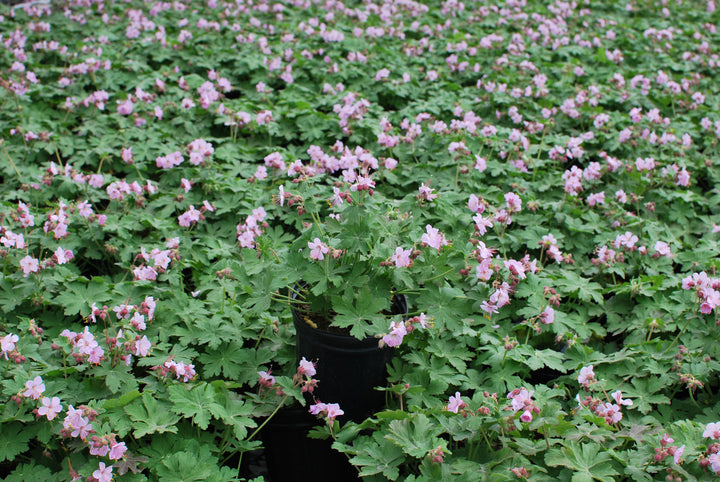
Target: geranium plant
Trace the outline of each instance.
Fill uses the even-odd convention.
[[[346,333],[359,338],[386,332],[391,311],[393,297],[410,292],[417,293],[425,284],[455,271],[449,264],[454,253],[450,242],[441,231],[431,225],[432,215],[427,212],[426,205],[438,197],[433,189],[421,184],[417,192],[395,200],[376,188],[376,184],[383,184],[397,161],[390,159],[379,160],[361,148],[351,149],[335,144],[336,153],[324,154],[316,145],[311,151],[315,160],[306,165],[297,160],[289,169],[295,176],[292,183],[281,184],[275,200],[277,215],[295,236],[291,243],[276,250],[268,261],[280,263],[288,285],[288,297],[276,296],[278,300],[288,302],[311,324],[322,329]]]
[[[720,62],[717,1],[455,1],[330,0],[121,2],[63,0],[0,8],[0,480],[237,480],[263,477],[244,462],[261,455],[261,427],[276,410],[314,388],[312,359],[296,364],[296,332],[289,304],[312,323],[396,347],[381,386],[387,409],[350,423],[332,399],[313,401],[312,410],[330,424],[320,430],[367,480],[715,480],[720,472],[719,224]],[[411,305],[407,319],[385,315],[401,293]],[[433,328],[402,337],[431,320]]]

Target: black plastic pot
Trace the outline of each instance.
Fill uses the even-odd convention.
[[[317,362],[315,378],[320,381],[312,396],[323,403],[338,403],[344,412],[343,416],[339,417],[340,421],[351,420],[359,422],[383,408],[385,399],[384,393],[374,389],[386,384],[386,365],[391,359],[393,352],[391,348],[378,348],[378,338],[370,337],[360,340],[351,336],[330,333],[316,329],[304,322],[302,314],[293,309],[293,319],[297,335],[296,347],[298,361],[303,357],[309,361]],[[407,300],[403,294],[393,298],[392,314],[406,314],[408,310]]]
[[[320,440],[308,438],[307,433],[315,425],[321,422],[304,407],[291,407],[280,410],[262,430],[261,436],[265,450],[265,455],[271,482],[324,481],[351,481],[358,480],[358,470],[349,463],[347,456],[331,448],[331,440]]]

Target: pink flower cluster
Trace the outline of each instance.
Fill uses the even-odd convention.
[[[266,212],[263,207],[258,207],[252,211],[252,214],[246,218],[245,222],[237,225],[237,239],[242,248],[255,248],[255,238],[261,234],[262,234],[262,228],[264,224],[264,220],[266,216]]]
[[[91,455],[103,457],[106,456],[112,460],[118,460],[122,458],[127,450],[125,442],[117,442],[115,439],[116,435],[111,433],[100,437],[94,435],[87,441],[90,447],[89,451]]]
[[[533,414],[540,414],[540,408],[536,406],[532,398],[534,391],[529,391],[524,388],[516,388],[508,394],[507,399],[511,400],[511,404],[508,408],[512,410],[514,414],[521,411],[520,420],[526,423],[531,422],[533,418]]]
[[[169,169],[178,166],[184,162],[184,159],[180,151],[175,151],[165,156],[158,156],[156,159],[156,163],[157,167],[164,169]]]
[[[72,349],[72,356],[78,364],[86,361],[92,364],[98,364],[103,360],[105,353],[103,349],[96,340],[93,334],[89,331],[89,327],[86,326],[83,332],[77,333],[67,329],[63,330],[60,335],[68,340]]]
[[[311,414],[316,415],[322,418],[326,418],[328,424],[332,426],[336,417],[343,415],[344,411],[340,407],[338,403],[333,403],[327,404],[320,402],[310,405],[309,411]]]
[[[661,448],[655,447],[655,452],[654,461],[659,462],[667,457],[673,457],[673,461],[676,465],[680,463],[680,458],[683,454],[685,449],[685,444],[679,447],[668,445],[673,443],[675,441],[666,432],[660,441]]]
[[[204,199],[203,206],[198,210],[192,205],[190,205],[187,211],[186,211],[178,217],[178,224],[182,227],[190,227],[200,221],[205,219],[204,213],[207,211],[214,212],[215,210],[214,206]]]
[[[16,349],[16,345],[19,340],[19,336],[15,334],[9,333],[0,339],[0,356],[4,357],[6,361],[11,357],[15,363],[19,363],[25,360]]]
[[[390,332],[382,337],[382,339],[378,342],[380,347],[386,346],[393,347],[399,346],[402,342],[404,336],[411,332],[415,329],[415,325],[418,324],[423,328],[430,326],[430,320],[423,312],[420,315],[409,318],[407,320],[398,322],[392,321],[389,328]]]
[[[53,177],[61,175],[66,178],[79,185],[84,185],[86,184],[96,188],[102,188],[104,181],[104,175],[96,173],[92,174],[85,174],[73,168],[70,163],[66,163],[61,171],[54,162],[51,161],[49,166],[46,170],[42,180],[43,184],[48,185],[52,182]]]
[[[335,104],[333,107],[334,112],[338,114],[340,118],[339,124],[345,134],[350,134],[349,124],[350,120],[362,120],[370,105],[369,101],[363,99],[357,100],[359,95],[351,92],[342,98],[342,104]]]
[[[313,378],[316,374],[316,363],[309,361],[304,357],[298,362],[298,367],[296,373],[293,377],[294,386],[300,386],[302,392],[312,393],[317,385],[319,381]]]
[[[94,421],[97,415],[96,411],[82,404],[77,410],[70,404],[63,422],[63,428],[60,433],[64,437],[80,438],[84,442],[90,434],[94,433],[92,426],[92,421]]]
[[[468,404],[462,400],[460,392],[456,392],[454,396],[450,396],[445,410],[456,414],[468,407]]]
[[[704,271],[699,273],[695,273],[682,279],[682,288],[685,290],[695,289],[697,296],[701,300],[700,311],[705,314],[711,314],[714,309],[720,305],[720,278],[710,278]]]
[[[578,408],[580,409],[586,407],[590,409],[594,414],[603,417],[608,424],[614,424],[619,422],[623,417],[621,410],[623,406],[632,406],[633,404],[632,400],[623,399],[622,396],[621,391],[617,391],[612,393],[611,395],[615,403],[603,401],[588,395],[584,400],[580,399],[579,393],[576,398],[578,402]]]
[[[151,368],[157,372],[163,377],[171,374],[175,376],[177,380],[181,379],[185,384],[195,378],[196,374],[195,368],[193,364],[186,364],[183,362],[175,362],[171,357],[160,366],[155,366]]]
[[[166,243],[166,249],[162,250],[156,248],[152,249],[150,253],[147,253],[144,247],[141,247],[141,253],[136,256],[136,260],[143,260],[141,265],[133,268],[134,280],[142,280],[155,281],[158,275],[165,272],[168,268],[172,260],[179,260],[179,238],[176,237],[168,240]],[[148,264],[152,260],[152,267]]]
[[[420,240],[421,244],[432,247],[439,251],[442,246],[446,246],[450,244],[446,238],[444,234],[437,229],[428,224],[426,227],[426,232],[422,235]]]
[[[564,261],[568,262],[569,258],[565,257],[560,250],[558,246],[558,242],[556,238],[550,233],[546,235],[542,236],[542,240],[538,244],[542,246],[543,251],[547,254],[549,258],[554,260],[558,264]]]
[[[192,165],[197,166],[203,163],[205,160],[210,158],[214,152],[212,144],[202,139],[197,139],[188,144],[186,149],[189,156],[189,161]]]
[[[136,181],[128,184],[125,180],[121,180],[110,183],[105,190],[111,200],[124,200],[129,195],[133,195],[142,196],[143,193],[153,194],[157,191],[157,187],[155,186],[148,179],[146,184],[142,186]],[[140,196],[137,201],[140,201]]]

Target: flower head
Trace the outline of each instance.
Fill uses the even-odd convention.
[[[595,375],[593,369],[593,365],[591,365],[582,368],[578,377],[578,382],[582,385],[587,388],[594,380]]]
[[[58,397],[52,397],[52,400],[48,397],[43,397],[41,401],[42,405],[38,410],[38,416],[46,416],[48,420],[53,420],[62,410],[62,406]]]
[[[458,411],[466,407],[467,407],[467,403],[464,402],[461,397],[460,392],[456,392],[455,395],[450,397],[446,406],[446,410],[454,413],[458,413]]]

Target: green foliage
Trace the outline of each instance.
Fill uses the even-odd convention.
[[[357,424],[343,420],[319,428],[368,480],[434,481],[439,480],[712,480],[718,447],[704,434],[719,412],[720,335],[717,326],[720,202],[718,155],[717,15],[707,2],[430,2],[262,3],[208,2],[201,7],[131,1],[95,5],[74,1],[18,7],[0,4],[0,112],[0,480],[90,480],[103,463],[117,480],[245,480],[255,476],[236,468],[244,453],[262,447],[261,428],[283,405],[309,403],[308,377],[298,374],[290,304],[310,321],[359,338],[374,337],[394,350],[385,387],[386,409]],[[407,295],[409,314],[390,313],[398,294]]]

